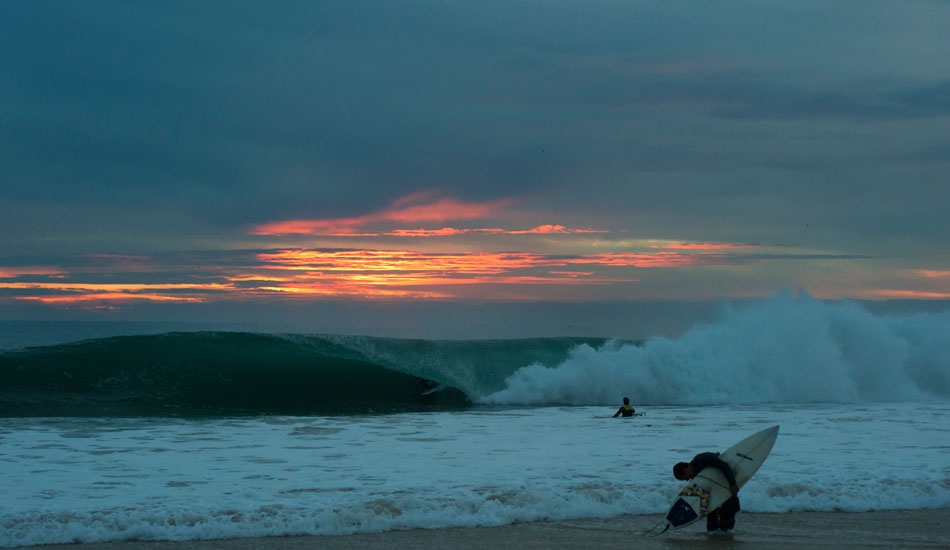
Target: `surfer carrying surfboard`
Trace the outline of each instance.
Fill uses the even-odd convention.
[[[666,516],[667,524],[663,531],[682,528],[707,517],[707,528],[710,532],[719,529],[727,531],[735,526],[735,515],[740,509],[737,494],[740,488],[754,475],[770,452],[777,438],[779,426],[773,426],[759,431],[743,439],[721,454],[710,452],[697,454],[689,463],[683,462],[674,465],[673,472],[675,477],[686,482],[674,501]]]
[[[696,455],[689,463],[683,462],[677,463],[673,469],[674,477],[679,480],[687,481],[692,479],[705,468],[712,467],[721,471],[728,481],[732,496],[727,500],[716,510],[707,515],[707,531],[714,531],[718,529],[725,531],[732,529],[735,525],[735,514],[740,511],[740,503],[737,495],[739,487],[732,469],[726,462],[719,458],[719,453],[713,452],[705,452]]]

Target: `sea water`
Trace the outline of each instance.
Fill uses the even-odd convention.
[[[273,417],[230,419],[5,419],[0,424],[3,499],[0,508],[0,544],[6,546],[133,539],[176,540],[298,534],[331,534],[455,526],[500,525],[521,521],[664,513],[681,485],[672,476],[672,465],[707,450],[721,451],[755,431],[777,424],[782,428],[771,456],[739,494],[745,511],[843,510],[850,511],[950,507],[950,406],[946,403],[893,403],[854,405],[773,405],[690,407],[642,407],[645,417],[610,418],[603,407],[578,406],[338,417]]]
[[[0,469],[0,546],[123,540],[181,540],[303,534],[333,534],[666,512],[681,483],[672,478],[672,464],[705,451],[721,451],[753,432],[775,424],[782,427],[772,454],[740,493],[743,511],[853,511],[950,507],[950,314],[876,316],[853,304],[828,304],[808,298],[777,297],[737,310],[725,310],[717,323],[695,327],[680,338],[625,342],[596,339],[443,342],[307,335],[228,333],[178,333],[130,336],[7,351],[0,355]],[[625,395],[645,416],[611,418]],[[441,391],[421,397],[418,378],[440,381]],[[354,384],[364,391],[348,394],[342,387]]]

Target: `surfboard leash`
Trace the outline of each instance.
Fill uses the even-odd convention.
[[[646,530],[641,533],[642,536],[650,535],[654,536],[658,536],[666,532],[670,528],[671,524],[662,519],[661,521],[651,528]],[[660,531],[656,531],[665,524],[665,527]]]

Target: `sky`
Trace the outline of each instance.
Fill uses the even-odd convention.
[[[0,319],[301,322],[326,331],[425,336],[443,334],[451,322],[455,336],[617,331],[631,310],[654,314],[662,302],[681,313],[694,304],[803,291],[820,299],[911,300],[931,308],[950,299],[950,3],[944,0],[655,2],[643,0],[325,1],[37,1],[0,4]]]

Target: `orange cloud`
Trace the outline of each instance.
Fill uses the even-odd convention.
[[[568,229],[561,225],[542,225],[526,231],[524,233],[552,234],[565,234],[575,232]]]
[[[363,234],[356,228],[364,222],[359,218],[339,218],[326,220],[294,220],[273,222],[256,226],[250,233],[257,235],[283,235],[296,234],[330,236],[376,236],[376,233]]]
[[[448,220],[477,219],[490,217],[511,203],[510,199],[481,203],[468,203],[447,198],[431,201],[432,193],[417,193],[395,201],[390,207],[370,217],[382,221],[417,222],[440,222]]]
[[[709,255],[684,255],[673,252],[646,254],[625,253],[562,257],[528,253],[429,253],[408,251],[330,250],[282,250],[256,255],[262,263],[255,269],[261,271],[289,271],[297,274],[277,277],[262,274],[260,279],[270,282],[260,290],[308,295],[359,295],[369,297],[396,296],[449,297],[448,293],[431,291],[421,294],[408,288],[421,286],[442,287],[465,285],[539,285],[548,284],[569,285],[632,282],[637,279],[599,276],[592,270],[553,270],[544,275],[522,271],[566,267],[581,264],[592,266],[649,267],[676,267],[709,263]],[[241,277],[247,282],[254,276],[245,272]]]
[[[328,236],[364,236],[377,235],[372,232],[366,232],[363,228],[370,225],[383,222],[413,223],[426,222],[443,222],[449,220],[483,219],[493,216],[510,204],[511,200],[502,200],[479,203],[464,202],[449,198],[434,198],[431,192],[413,194],[394,201],[390,206],[382,210],[363,216],[344,218],[281,221],[263,224],[254,227],[250,234],[263,235],[277,235],[298,234]]]
[[[337,271],[417,271],[451,273],[499,273],[513,269],[535,267],[543,256],[525,253],[493,253],[441,254],[407,251],[334,250],[328,251],[300,250],[285,250],[280,252],[258,254],[258,258],[271,268],[280,269]]]
[[[31,300],[51,304],[99,304],[107,307],[107,302],[150,301],[206,302],[222,299],[256,300],[291,299],[314,299],[322,297],[348,297],[362,299],[448,299],[481,295],[506,296],[512,299],[531,299],[536,296],[515,290],[517,298],[507,289],[543,285],[603,285],[634,282],[630,268],[675,268],[721,264],[736,256],[724,252],[690,253],[663,250],[650,253],[623,252],[585,255],[554,255],[520,252],[435,253],[409,250],[313,249],[281,249],[264,252],[233,251],[197,268],[203,281],[192,283],[115,283],[85,282],[81,278],[90,276],[87,265],[81,273],[58,273],[41,282],[0,278],[0,289],[8,289],[6,299]],[[165,278],[170,266],[148,265],[135,261],[117,261],[100,268],[95,277],[109,276],[112,281],[119,272],[126,281],[147,266]],[[572,231],[562,226],[552,225],[535,228],[538,234]],[[190,268],[195,269],[192,255],[184,258]],[[14,275],[28,271],[20,269],[7,274]]]
[[[661,252],[653,254],[618,253],[564,257],[555,257],[531,253],[476,253],[444,254],[404,251],[336,250],[325,251],[310,250],[285,250],[273,253],[263,253],[256,255],[267,267],[277,269],[340,271],[415,271],[451,273],[501,273],[517,269],[564,266],[579,264],[636,267],[675,267],[691,265],[705,265],[722,256],[717,254],[685,255],[673,252]]]
[[[131,292],[147,290],[193,289],[198,290],[227,290],[234,287],[217,283],[201,284],[174,283],[158,284],[140,283],[118,284],[90,283],[59,283],[19,282],[4,283],[0,282],[0,288],[19,289],[81,290],[97,290]]]
[[[628,253],[612,253],[596,255],[585,255],[565,261],[571,264],[587,264],[609,266],[640,267],[646,268],[655,267],[675,267],[707,265],[718,259],[726,257],[720,254],[681,254],[674,252],[659,252],[654,254]]]
[[[65,274],[63,270],[57,268],[47,267],[36,267],[21,266],[17,267],[0,267],[0,278],[14,278],[26,275],[37,275],[52,276]]]
[[[159,294],[137,293],[139,294],[117,293],[81,293],[83,294],[47,296],[26,296],[14,297],[19,300],[37,301],[52,304],[77,303],[92,301],[134,301],[138,300],[145,301],[170,302],[204,302],[205,298],[198,296],[174,296]]]
[[[564,234],[587,233],[607,233],[608,231],[604,230],[582,229],[570,229],[560,225],[542,225],[532,229],[523,231],[508,231],[509,234]]]
[[[384,233],[381,235],[405,237],[425,237],[448,236],[463,234],[479,230],[463,229],[457,229],[446,227],[445,228],[433,230],[422,229],[404,230],[395,230]],[[483,231],[488,232],[493,230],[480,230]]]
[[[875,298],[882,299],[930,299],[939,300],[950,299],[950,292],[930,291],[906,290],[883,289],[869,291],[869,295]]]
[[[286,250],[278,252],[258,254],[258,258],[265,263],[264,267],[275,269],[318,271],[412,271],[446,274],[499,274],[518,269],[567,266],[577,264],[630,267],[677,267],[691,265],[706,265],[714,255],[684,255],[673,252],[663,252],[652,254],[621,253],[564,257],[549,256],[531,253],[476,253],[444,254],[404,251],[333,250],[329,251],[299,250]]]
[[[560,275],[568,277],[592,277],[595,273],[591,271],[582,272],[574,271],[551,271],[550,273],[554,275]]]
[[[680,244],[660,245],[651,245],[651,248],[674,249],[682,249],[686,250],[690,249],[705,250],[728,249],[757,248],[766,248],[766,245],[750,244],[745,244],[723,243],[719,244],[703,243],[684,243]]]
[[[560,225],[543,225],[532,229],[526,230],[508,230],[496,228],[484,228],[460,229],[445,227],[441,229],[431,230],[425,229],[397,230],[389,231],[379,235],[407,237],[425,237],[448,236],[477,233],[490,234],[509,234],[513,235],[530,234],[564,234],[587,233],[604,233],[609,232],[604,230],[582,229],[570,229]]]
[[[913,272],[914,274],[928,278],[941,278],[950,277],[950,271],[946,270],[916,270]]]
[[[148,301],[171,302],[206,302],[205,293],[209,291],[222,291],[233,290],[233,286],[219,283],[199,284],[158,284],[138,283],[126,284],[17,282],[0,282],[0,288],[14,289],[27,291],[38,290],[49,292],[58,292],[58,294],[49,294],[13,296],[15,300],[28,300],[54,304],[87,302],[96,300],[105,301]],[[182,290],[197,291],[185,293],[173,292]],[[174,291],[164,293],[160,291]]]
[[[258,290],[285,294],[293,296],[306,297],[320,296],[325,297],[338,297],[349,296],[370,299],[388,298],[435,299],[448,298],[452,295],[443,293],[424,291],[396,289],[390,289],[350,284],[343,282],[299,284],[289,286],[262,287]]]

